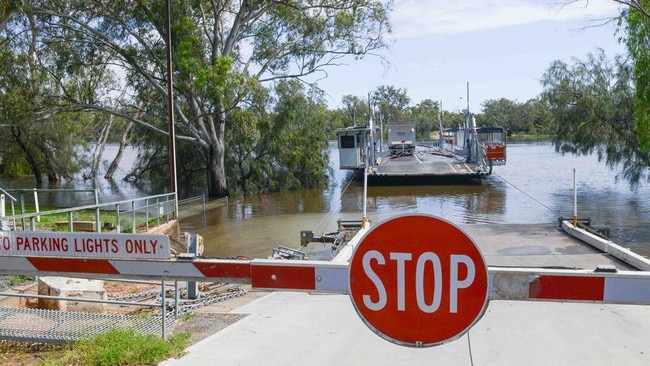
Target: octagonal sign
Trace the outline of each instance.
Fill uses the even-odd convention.
[[[369,328],[383,338],[397,344],[415,347],[424,347],[442,344],[460,337],[478,321],[487,308],[488,284],[488,269],[482,254],[472,239],[459,228],[446,220],[428,215],[417,214],[397,216],[382,223],[367,232],[356,247],[350,263],[349,276],[350,297],[358,314]]]

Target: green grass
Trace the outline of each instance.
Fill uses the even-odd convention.
[[[29,275],[12,275],[9,280],[10,285],[13,286],[17,286],[34,279],[34,277]]]
[[[47,214],[46,210],[40,210],[44,214],[40,216],[40,221],[37,225],[37,227],[42,227],[56,230],[56,222],[67,222],[70,215],[66,213],[52,214]],[[73,221],[96,221],[95,210],[81,210],[79,211],[75,211],[72,215]],[[113,212],[100,211],[100,222],[109,222],[115,225],[116,219],[116,214]]]
[[[40,210],[40,220],[36,222],[36,227],[39,231],[44,229],[54,231],[68,231],[68,226],[57,227],[57,223],[67,223],[69,220],[69,213],[48,213],[48,211],[53,211],[59,209],[51,207],[42,207]],[[110,231],[113,227],[117,225],[117,216],[115,211],[99,211],[99,220],[102,225],[109,223],[111,227],[107,228],[102,227],[102,231]],[[72,212],[72,221],[96,221],[96,210],[80,210]],[[120,223],[123,231],[129,231],[133,226],[133,217],[132,213],[122,213],[120,216]],[[135,221],[137,226],[147,223],[147,217],[142,212],[136,213]],[[159,218],[149,216],[148,223],[151,226],[156,224]],[[34,207],[25,207],[25,213],[35,213]],[[160,218],[164,221],[164,217]]]
[[[166,340],[152,334],[141,334],[131,330],[120,330],[116,329],[87,340],[80,341],[69,345],[66,349],[49,355],[40,365],[47,366],[65,366],[69,365],[86,366],[123,366],[154,365],[160,362],[173,357],[179,357],[185,354],[184,349],[188,346],[190,337],[189,333],[183,333],[171,336]]]

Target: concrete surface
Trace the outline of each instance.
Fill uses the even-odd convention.
[[[188,354],[182,358],[162,362],[163,366],[196,365],[450,365],[650,365],[650,306],[589,303],[491,301],[484,315],[469,332],[458,339],[439,346],[422,349],[403,347],[384,340],[368,329],[356,313],[349,297],[342,294],[329,295],[294,292],[274,292],[231,311],[248,316],[187,349]],[[479,246],[489,266],[593,268],[600,264],[612,264],[622,270],[632,270],[629,266],[604,253],[598,251],[563,233],[557,225],[466,225],[461,227]]]
[[[432,348],[418,349],[399,346],[385,341],[368,329],[358,317],[347,295],[317,295],[293,292],[275,292],[232,311],[249,316],[188,348],[188,354],[182,358],[162,362],[163,366],[188,365],[413,365],[644,365],[650,364],[650,343],[647,338],[650,327],[650,307],[631,305],[605,305],[601,304],[494,301],[490,303],[484,316],[467,334],[455,341]]]

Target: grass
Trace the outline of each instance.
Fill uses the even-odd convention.
[[[9,280],[10,285],[13,286],[17,286],[29,281],[33,281],[34,277],[29,275],[12,275]]]
[[[182,333],[171,336],[166,340],[152,334],[141,334],[131,330],[125,330],[115,329],[95,337],[68,345],[63,350],[51,353],[38,365],[49,366],[66,366],[70,365],[81,366],[111,366],[118,365],[123,366],[154,365],[160,362],[173,357],[179,357],[185,354],[184,349],[188,346],[190,337],[189,333]]]
[[[187,314],[184,314],[179,316],[179,319],[183,321],[188,321],[195,317],[195,314],[191,313]]]
[[[39,216],[40,218],[36,225],[37,230],[41,230],[45,229],[53,231],[69,231],[68,226],[57,227],[57,223],[68,223],[70,215],[69,213],[48,213],[48,211],[60,210],[59,208],[51,207],[41,207]],[[115,211],[105,211],[101,210],[99,213],[99,222],[109,224],[109,227],[102,227],[102,231],[111,231],[117,223],[117,215]],[[89,210],[80,210],[72,212],[72,221],[96,221],[96,211],[91,209]],[[120,223],[123,230],[129,230],[133,225],[133,218],[132,213],[122,213],[120,217]],[[144,225],[147,221],[144,211],[136,214],[135,219],[136,225]],[[159,218],[150,216],[148,217],[148,225],[155,225]],[[25,213],[35,213],[35,207],[29,206],[25,208]]]

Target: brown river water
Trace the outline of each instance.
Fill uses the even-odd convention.
[[[577,170],[578,218],[591,218],[594,226],[609,229],[613,242],[650,257],[650,184],[645,184],[632,192],[626,182],[615,179],[617,172],[609,169],[593,155],[577,157],[555,153],[553,146],[547,142],[527,142],[523,143],[509,143],[507,165],[494,168],[493,174],[483,179],[481,184],[461,185],[394,186],[369,186],[366,215],[373,225],[396,215],[410,213],[425,213],[441,217],[458,224],[555,224],[560,216],[570,218],[573,214],[573,169]],[[330,146],[330,184],[324,188],[230,197],[228,205],[181,221],[181,230],[201,234],[205,241],[205,255],[212,257],[226,257],[245,256],[253,258],[266,258],[277,245],[299,248],[301,230],[312,230],[316,236],[335,231],[337,220],[360,220],[363,215],[363,182],[351,179],[351,172],[338,170],[338,152],[333,142]],[[56,188],[83,189],[99,189],[100,202],[112,202],[152,194],[122,181],[108,182],[98,179],[95,183],[77,180],[63,183]],[[61,206],[92,204],[92,194],[84,193],[71,200],[70,195],[51,195],[49,204]],[[0,180],[0,188],[35,188],[33,178],[16,180]],[[126,154],[124,166],[131,164],[136,154]],[[105,153],[106,159],[111,158],[113,153],[110,146]]]
[[[512,143],[508,145],[508,160],[505,166],[495,167],[492,175],[483,179],[481,184],[461,185],[394,186],[369,186],[366,215],[373,225],[398,214],[425,213],[441,217],[458,224],[555,224],[560,216],[570,218],[573,214],[573,169],[576,169],[579,219],[590,217],[594,226],[609,229],[612,240],[641,254],[650,256],[650,185],[646,184],[632,192],[626,182],[615,180],[616,172],[610,170],[594,156],[565,156],[555,153],[553,146],[546,142],[531,143]],[[327,188],[234,197],[230,198],[229,205],[182,222],[182,230],[199,233],[205,238],[206,256],[223,257],[247,256],[253,258],[266,258],[277,245],[299,248],[301,230],[312,230],[316,236],[336,230],[336,220],[360,220],[363,215],[363,182],[351,179],[351,172],[338,170],[338,157],[336,149],[332,148],[331,158],[330,184]]]

